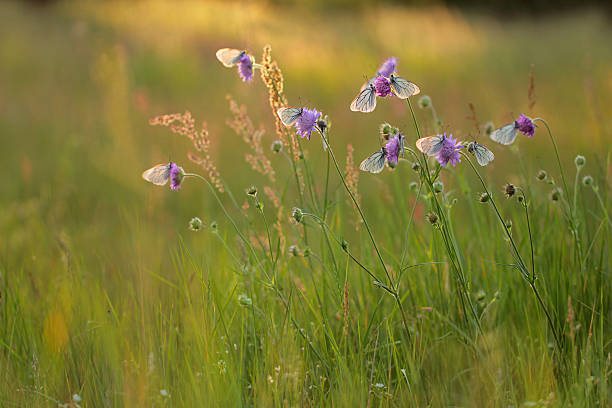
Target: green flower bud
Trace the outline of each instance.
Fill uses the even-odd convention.
[[[303,219],[303,213],[301,209],[296,207],[294,207],[292,213],[292,217],[297,223],[301,223]]]
[[[583,185],[587,186],[592,185],[593,181],[593,180],[592,176],[588,175],[586,176],[584,176],[582,180]]]
[[[581,155],[577,155],[574,161],[577,168],[578,169],[582,168],[586,163],[586,161],[585,157]]]
[[[193,231],[198,231],[202,228],[203,224],[202,220],[198,217],[195,217],[191,219],[189,223],[189,229]]]
[[[441,193],[443,190],[443,184],[441,181],[437,180],[433,183],[433,191],[436,193]]]

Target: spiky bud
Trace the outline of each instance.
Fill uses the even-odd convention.
[[[295,245],[291,245],[288,249],[289,253],[294,256],[297,257],[299,254],[299,250],[297,246]]]
[[[577,168],[577,169],[581,169],[586,164],[586,160],[584,156],[580,155],[577,155],[574,161]]]
[[[189,223],[189,229],[193,231],[198,231],[202,228],[203,224],[202,220],[198,217],[195,217],[191,219]]]
[[[536,176],[536,178],[540,181],[542,181],[546,180],[547,176],[547,172],[544,170],[539,170]]]
[[[254,185],[246,189],[246,194],[249,196],[254,197],[258,196],[257,195],[258,190],[257,189]]]
[[[516,189],[514,185],[509,183],[504,186],[504,194],[505,194],[507,198],[511,198],[515,195],[516,191]]]
[[[271,146],[271,150],[275,153],[277,153],[281,152],[283,146],[283,142],[279,140],[275,140],[272,144]]]
[[[557,188],[556,188],[552,190],[550,194],[550,199],[553,201],[559,201],[561,197],[562,193],[561,189]]]
[[[429,212],[426,216],[426,218],[430,224],[435,225],[438,223],[438,218],[437,214]]]
[[[588,175],[587,175],[583,177],[582,181],[583,185],[587,186],[592,185],[593,181],[593,180],[592,176]]]
[[[292,217],[297,223],[301,223],[303,219],[303,213],[301,209],[297,207],[294,207],[292,213]]]
[[[479,202],[484,203],[488,202],[490,198],[489,194],[485,192],[484,192],[480,194],[479,198]]]
[[[430,107],[432,103],[431,97],[427,95],[424,95],[418,99],[418,104],[421,109],[426,109]]]
[[[433,184],[432,186],[435,193],[441,193],[443,190],[443,184],[440,180],[436,180]]]
[[[419,172],[421,168],[421,167],[420,163],[416,162],[413,162],[413,163],[411,167],[415,172]]]

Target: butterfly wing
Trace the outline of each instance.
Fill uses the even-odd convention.
[[[277,114],[285,126],[289,126],[293,125],[296,120],[302,115],[303,108],[293,108],[287,107],[289,108],[282,108],[278,109]]]
[[[435,135],[421,138],[416,141],[416,145],[419,150],[425,154],[429,156],[433,156],[439,152],[442,146],[444,139],[444,135]]]
[[[486,147],[475,142],[473,144],[473,152],[476,157],[477,161],[481,166],[485,166],[489,163],[494,160],[494,154]]]
[[[159,164],[145,171],[142,175],[143,179],[156,185],[160,186],[165,185],[168,181],[170,174],[170,164]]]
[[[394,93],[401,99],[406,99],[412,96],[416,95],[420,93],[419,87],[415,84],[400,77],[394,76],[396,75],[391,75],[390,80],[390,85]]]
[[[361,91],[353,101],[350,106],[351,111],[368,113],[373,111],[376,106],[376,97],[374,85],[370,83]]]
[[[493,131],[490,136],[491,139],[496,142],[504,145],[508,145],[512,144],[515,140],[517,135],[517,128],[514,122],[504,126]]]
[[[227,48],[222,48],[224,49],[219,49],[216,53],[217,58],[224,66],[229,67],[233,67],[238,61],[244,52],[239,50]]]
[[[361,171],[366,171],[371,173],[376,174],[380,173],[384,168],[386,157],[386,153],[384,148],[374,153],[367,158],[362,161],[359,167]]]
[[[376,78],[377,77],[373,77],[371,78],[361,86],[360,91],[361,92],[365,89],[371,85],[369,84],[373,84]]]

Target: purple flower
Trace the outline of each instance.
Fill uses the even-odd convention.
[[[442,166],[446,167],[449,162],[454,166],[461,161],[460,158],[459,150],[465,146],[458,144],[460,143],[453,138],[451,133],[448,137],[445,133],[445,137],[440,150],[437,158],[439,162]]]
[[[181,183],[184,177],[184,173],[183,169],[174,163],[170,161],[170,186],[173,191],[176,191],[180,189],[181,185]]]
[[[383,63],[379,69],[377,74],[385,77],[388,77],[395,72],[397,64],[397,59],[396,57],[392,57],[383,62]]]
[[[534,133],[535,127],[531,119],[524,115],[525,114],[520,114],[522,115],[515,121],[515,125],[519,130],[521,132],[525,135],[529,137],[533,137]]]
[[[253,77],[253,67],[251,59],[248,54],[244,53],[240,57],[237,64],[238,66],[238,72],[243,82],[250,82]]]
[[[383,76],[380,76],[375,79],[374,84],[376,95],[380,97],[385,97],[391,95],[392,95],[390,84],[388,80]]]
[[[385,146],[386,157],[388,161],[397,164],[398,162],[400,151],[400,137],[404,137],[398,133],[395,137],[391,138],[389,142]]]
[[[312,131],[318,119],[321,115],[321,112],[319,112],[315,109],[310,110],[306,108],[303,108],[302,113],[295,123],[297,129],[297,133],[302,137],[307,137],[309,140]]]

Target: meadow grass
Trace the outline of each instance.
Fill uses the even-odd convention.
[[[0,406],[12,406],[610,406],[611,345],[609,156],[612,59],[609,25],[595,12],[507,22],[435,8],[416,10],[382,7],[346,13],[240,4],[151,2],[62,3],[43,10],[5,2],[0,7],[6,22],[0,30],[1,107],[2,156],[8,174],[1,188],[0,317]],[[468,153],[457,167],[442,168],[417,153],[377,176],[358,172],[358,162],[380,147],[379,123],[397,125],[413,151],[415,139],[441,129],[467,141],[476,138],[495,152],[495,162],[482,169]],[[416,101],[379,100],[375,113],[351,113],[347,107],[362,83],[391,54],[400,58],[399,71],[431,97],[440,123]],[[267,42],[285,77],[281,90],[278,76],[263,84],[258,69],[252,84],[241,83],[234,69],[225,69],[213,56],[223,46],[246,47],[258,61]],[[294,130],[281,127],[269,105],[313,106],[328,115],[330,127],[323,132],[331,148],[324,152],[321,134],[313,132],[311,140],[294,138]],[[494,145],[483,133],[482,125],[490,119],[499,127],[522,112],[543,118],[532,140],[523,136],[510,148]],[[200,177],[186,177],[177,193],[148,184],[139,177],[144,169],[169,158]],[[148,122],[157,115],[191,110],[197,137],[205,139],[206,147],[198,151],[189,139]],[[536,101],[528,95],[530,64],[534,64]],[[205,169],[186,159],[190,150],[204,159]],[[518,187],[515,197],[503,197],[506,182]],[[202,218],[200,231],[188,230],[189,219]],[[269,147],[279,137],[285,141],[279,153]],[[587,158],[581,167],[572,162],[579,153]],[[548,128],[554,133],[559,155],[555,155]]]

